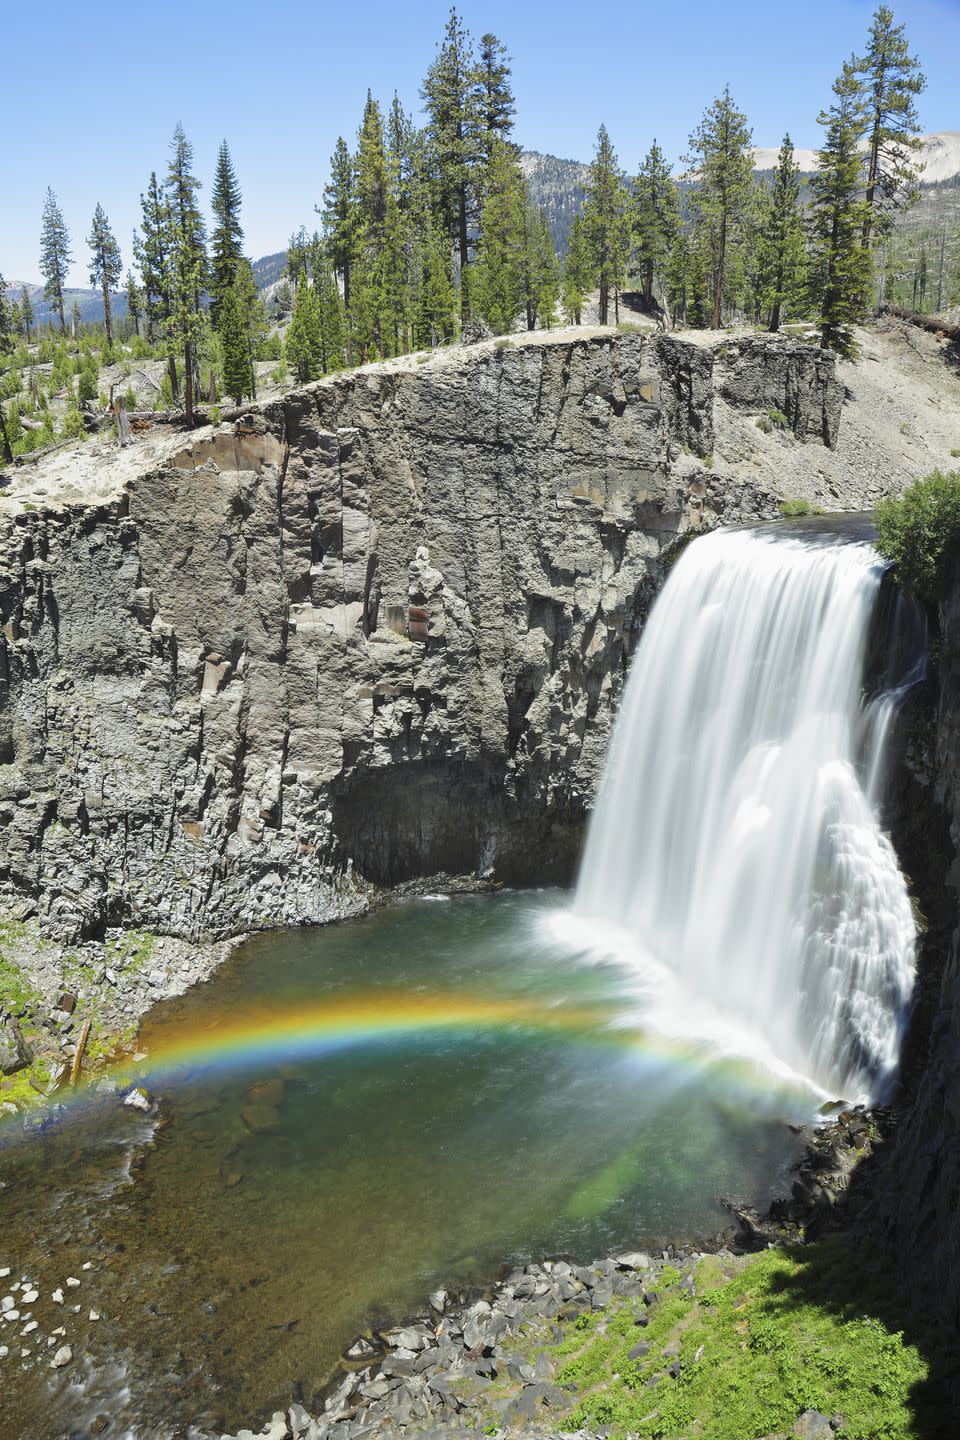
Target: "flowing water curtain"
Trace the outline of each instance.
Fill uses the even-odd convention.
[[[686,549],[653,611],[636,653],[589,836],[576,897],[576,910],[618,926],[635,944],[638,970],[652,968],[677,984],[656,1018],[667,1026],[679,1022],[725,1050],[754,1044],[812,1080],[823,1092],[854,1097],[883,1094],[895,1073],[902,1023],[913,985],[915,929],[905,881],[864,784],[878,774],[890,724],[863,724],[862,685],[866,644],[883,568],[869,544],[805,540],[762,530],[716,532]]]

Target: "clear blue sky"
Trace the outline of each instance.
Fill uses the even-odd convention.
[[[140,195],[153,168],[163,172],[170,134],[179,118],[194,146],[207,199],[217,145],[227,138],[243,190],[247,252],[253,257],[279,249],[300,222],[312,228],[336,137],[355,134],[368,85],[384,103],[396,88],[408,109],[419,106],[419,82],[436,49],[449,9],[445,0],[339,0],[284,0],[283,4],[168,0],[105,9],[52,0],[41,7],[21,0],[0,0],[3,77],[0,83],[0,133],[5,139],[0,195],[0,270],[8,280],[36,280],[40,209],[47,184],[57,193],[73,238],[73,284],[86,284],[86,237],[95,203],[104,204],[128,262]],[[550,0],[463,0],[458,8],[475,37],[492,29],[511,50],[518,107],[516,137],[523,146],[588,160],[598,125],[606,122],[625,168],[634,169],[653,136],[676,159],[705,105],[727,83],[753,125],[755,144],[776,145],[787,128],[798,147],[818,144],[816,115],[844,58],[862,45],[876,0],[670,0],[659,5],[638,0]],[[892,0],[930,80],[920,105],[923,130],[960,130],[960,0]]]

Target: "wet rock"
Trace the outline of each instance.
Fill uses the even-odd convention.
[[[50,1362],[51,1368],[62,1369],[69,1365],[73,1359],[73,1351],[71,1346],[68,1344],[59,1348],[55,1353]]]

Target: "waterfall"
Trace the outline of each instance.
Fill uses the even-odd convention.
[[[670,977],[673,1005],[707,1017],[702,1034],[728,1026],[827,1094],[852,1099],[883,1097],[896,1073],[901,1033],[913,986],[916,932],[907,887],[879,814],[884,752],[897,699],[917,675],[909,669],[870,697],[864,693],[865,658],[884,567],[869,543],[773,526],[750,531],[721,530],[696,540],[680,556],[650,616],[632,663],[589,833],[575,898],[575,914],[590,925],[628,934],[637,969]]]

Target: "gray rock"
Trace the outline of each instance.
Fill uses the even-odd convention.
[[[797,1440],[834,1440],[834,1430],[828,1418],[816,1410],[805,1410],[797,1419],[793,1428],[793,1433]]]
[[[29,1065],[32,1058],[32,1054],[15,1022],[10,1020],[0,1023],[0,1073],[7,1075],[13,1074]]]

